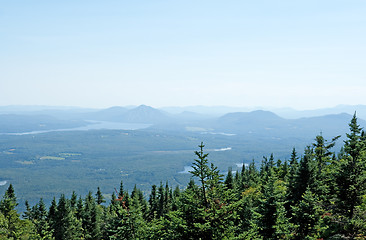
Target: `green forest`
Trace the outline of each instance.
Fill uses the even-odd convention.
[[[17,202],[16,191],[11,183],[0,201],[0,239],[150,239],[300,239],[366,239],[366,136],[354,115],[349,124],[349,129],[340,152],[332,150],[339,136],[326,140],[322,134],[316,136],[314,142],[305,148],[304,152],[299,154],[294,147],[290,160],[276,160],[270,152],[268,157],[264,157],[260,165],[253,163],[247,165],[243,164],[242,170],[233,172],[229,167],[227,174],[223,175],[211,161],[203,142],[199,145],[192,162],[191,180],[184,189],[166,182],[151,186],[150,195],[145,197],[142,191],[136,186],[130,194],[125,188],[122,181],[110,200],[106,201],[98,185],[95,193],[89,192],[85,197],[73,192],[69,198],[63,194],[54,197],[51,203],[47,204],[41,199],[33,206],[25,201],[25,211],[20,214],[17,210]]]

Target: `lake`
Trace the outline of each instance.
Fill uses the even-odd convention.
[[[18,133],[0,133],[2,135],[20,135],[37,134],[50,132],[65,131],[77,131],[98,130],[102,130],[100,129],[109,130],[135,130],[147,128],[151,126],[153,124],[133,123],[114,122],[100,121],[87,121],[91,123],[90,124],[85,126],[73,128],[59,129],[43,130],[39,131],[35,131]]]

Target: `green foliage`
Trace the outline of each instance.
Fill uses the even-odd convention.
[[[335,175],[335,179],[337,184],[337,212],[342,220],[340,225],[344,232],[344,234],[353,237],[359,234],[358,230],[359,228],[359,216],[355,217],[355,213],[359,208],[362,203],[362,199],[366,190],[366,157],[365,153],[366,147],[366,141],[364,133],[357,123],[356,115],[354,115],[349,125],[350,129],[350,133],[347,136],[344,146],[344,153],[338,163],[338,170]]]
[[[196,158],[192,164],[192,168],[195,170],[189,171],[193,176],[198,178],[201,184],[202,194],[201,199],[202,197],[202,205],[206,207],[208,203],[206,197],[206,182],[208,178],[210,175],[210,170],[208,164],[208,158],[207,160],[208,153],[204,153],[203,150],[204,146],[202,141],[200,145],[199,144],[200,151],[195,151],[195,153],[198,158],[197,160]]]
[[[83,198],[73,192],[69,200],[63,193],[57,201],[54,197],[48,210],[42,199],[32,207],[26,200],[22,220],[16,209],[17,199],[11,184],[0,201],[0,239],[88,239],[92,240],[105,239],[241,239],[287,239],[291,240],[310,239],[366,239],[366,138],[354,115],[350,125],[350,132],[338,157],[331,151],[338,137],[334,138],[328,143],[320,134],[315,138],[315,142],[305,149],[303,156],[299,157],[294,148],[288,162],[280,159],[275,160],[272,153],[269,158],[264,157],[259,171],[253,161],[249,166],[243,165],[242,170],[233,175],[230,167],[225,179],[215,164],[209,162],[202,142],[199,146],[199,151],[195,151],[196,158],[193,163],[192,178],[184,189],[170,187],[168,182],[152,185],[149,197],[147,202],[144,192],[135,185],[130,195],[125,189],[122,180],[117,195],[113,193],[109,204],[104,204],[104,198],[99,187],[95,196],[90,192]]]

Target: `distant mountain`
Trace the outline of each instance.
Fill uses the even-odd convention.
[[[128,109],[123,107],[116,106],[114,107],[88,113],[84,114],[83,117],[85,119],[93,120],[108,121],[112,121],[119,122],[122,117],[123,119],[124,114],[128,111]]]
[[[261,110],[270,111],[286,119],[296,119],[306,117],[313,117],[334,114],[347,113],[353,115],[356,111],[358,118],[366,119],[366,105],[340,105],[330,108],[325,108],[309,110],[297,110],[290,108],[284,108],[258,107],[239,107],[217,106],[198,106],[176,107],[164,107],[160,109],[173,114],[179,114],[185,111],[197,113],[213,117],[217,117],[222,116],[229,113],[240,112],[248,112],[257,110]]]
[[[247,126],[252,125],[256,125],[269,126],[274,124],[278,124],[286,120],[273,113],[269,111],[257,110],[258,111],[247,112],[243,112],[229,113],[217,119],[219,124],[241,125],[245,125]]]
[[[288,119],[282,118],[272,112],[266,111],[252,111],[254,112],[238,113],[229,113],[217,119],[212,126],[216,131],[239,134],[253,134],[277,138],[293,136],[291,137],[304,136],[315,136],[321,133],[325,136],[332,137],[347,133],[349,128],[348,124],[352,118],[352,115],[344,113],[340,114],[334,114],[316,117],[293,119]],[[366,121],[358,118],[360,126],[366,126]]]
[[[242,109],[221,106],[213,107],[198,106],[186,107],[177,107],[163,108],[165,111],[144,105],[136,106],[121,107],[117,106],[101,110],[97,109],[90,109],[67,107],[31,106],[0,106],[0,113],[11,113],[10,115],[18,115],[13,117],[1,115],[0,118],[0,128],[4,131],[17,130],[41,130],[46,128],[50,129],[56,127],[61,128],[79,126],[85,124],[84,120],[90,120],[133,123],[143,123],[154,124],[154,128],[161,130],[178,131],[186,131],[186,129],[197,131],[203,130],[241,134],[256,134],[275,137],[284,135],[288,136],[309,135],[314,136],[322,132],[331,136],[348,132],[348,124],[352,117],[352,114],[356,111],[361,125],[366,127],[366,123],[360,119],[366,119],[366,105],[360,105],[354,106],[346,105],[342,105],[332,108],[304,111],[297,111],[289,108],[277,109],[273,111],[258,110],[249,112],[247,111],[241,111],[229,112],[220,116],[218,113]]]
[[[345,113],[353,115],[356,111],[358,118],[365,119],[366,121],[366,105],[339,105],[332,108],[326,108],[310,110],[305,110],[301,111],[292,109],[290,108],[274,109],[270,110],[283,117],[286,118],[295,119],[305,117],[311,117],[328,115],[332,114],[336,114]]]
[[[156,123],[167,121],[169,118],[167,114],[157,109],[144,105],[139,105],[141,106],[131,108],[121,107],[115,106],[117,107],[113,107],[106,109],[100,110],[92,113],[88,113],[84,115],[84,119],[92,120],[107,121],[117,122],[136,123],[147,123],[151,124]]]
[[[180,114],[184,112],[192,112],[197,113],[202,115],[206,115],[212,117],[216,117],[221,116],[228,113],[237,112],[244,112],[256,110],[256,108],[250,107],[238,107],[218,106],[195,106],[177,107],[171,106],[173,107],[164,107],[159,109],[168,112],[172,114]]]
[[[140,123],[155,123],[164,122],[170,120],[170,117],[165,113],[164,112],[146,105],[141,105],[137,107],[129,110],[125,112],[121,118],[122,123],[123,122]]]
[[[208,119],[214,118],[211,116],[194,112],[186,111],[183,112],[178,114],[173,115],[174,118],[180,121],[192,121]]]

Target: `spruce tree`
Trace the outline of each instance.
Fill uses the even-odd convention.
[[[344,149],[345,154],[338,164],[338,170],[335,176],[338,190],[337,195],[338,200],[337,204],[339,212],[347,218],[348,232],[352,232],[354,225],[351,221],[353,218],[356,206],[360,205],[362,201],[362,197],[365,193],[366,187],[366,157],[365,159],[366,142],[364,133],[358,124],[356,115],[355,113],[349,125],[350,129],[350,133],[347,134],[347,139],[345,140]]]
[[[293,221],[295,225],[296,231],[295,239],[301,240],[304,239],[315,239],[318,237],[319,231],[317,227],[320,221],[320,212],[317,200],[314,195],[308,187],[298,205],[292,207],[293,215]]]
[[[73,214],[70,205],[69,201],[66,198],[64,194],[62,194],[60,198],[57,206],[56,217],[56,223],[54,226],[54,236],[56,240],[71,239],[80,239],[82,236],[82,228],[81,223]]]
[[[225,186],[229,189],[233,189],[233,181],[232,168],[230,167],[229,166],[228,171],[224,184],[225,182]]]
[[[275,188],[274,183],[275,181],[274,176],[270,175],[267,182],[263,187],[262,197],[260,200],[260,204],[259,204],[257,212],[259,213],[258,226],[259,226],[261,230],[260,231],[261,235],[266,239],[270,239],[274,237],[276,220],[276,214],[277,208],[276,203]]]
[[[289,199],[290,203],[292,203],[292,205],[296,205],[301,199],[306,190],[312,183],[313,178],[312,157],[312,150],[309,145],[305,150],[305,155],[301,158],[298,169],[295,176],[294,187],[295,188],[291,189],[295,191],[291,193],[293,199]]]
[[[95,199],[93,197],[91,192],[90,191],[85,199],[85,204],[82,219],[82,226],[84,231],[84,235],[85,239],[96,240],[96,239],[100,239],[101,235],[100,222],[100,215],[99,208],[97,207]]]
[[[210,170],[208,164],[208,158],[207,160],[208,153],[204,153],[203,150],[204,146],[202,141],[201,143],[198,147],[200,148],[200,151],[195,151],[195,155],[199,158],[194,160],[192,167],[195,170],[189,171],[193,176],[194,176],[198,178],[201,184],[202,195],[201,196],[203,206],[207,207],[208,205],[206,194],[206,182],[210,174]]]
[[[152,220],[153,219],[157,216],[158,206],[157,196],[156,185],[152,185],[152,189],[150,195],[148,203],[149,203],[149,209],[147,217],[148,220]]]
[[[96,197],[96,201],[98,205],[99,205],[105,202],[105,199],[101,192],[100,187],[97,187]]]

